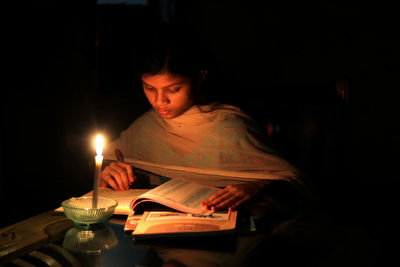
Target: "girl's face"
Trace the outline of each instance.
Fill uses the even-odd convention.
[[[168,73],[154,75],[142,74],[143,89],[146,96],[152,106],[163,118],[170,119],[174,118],[182,114],[192,106],[194,102],[192,86],[192,82],[189,77]]]

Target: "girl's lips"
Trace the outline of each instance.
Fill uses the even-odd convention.
[[[171,112],[168,110],[158,110],[158,113],[161,115],[167,115]]]

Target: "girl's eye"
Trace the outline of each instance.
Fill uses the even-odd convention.
[[[181,88],[179,87],[180,88],[168,89],[168,92],[173,94],[179,92]]]
[[[150,90],[150,91],[154,89],[153,87],[146,85],[144,85],[144,89],[149,90]]]

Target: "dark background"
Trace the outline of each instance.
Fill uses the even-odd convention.
[[[59,206],[62,200],[85,193],[91,189],[93,177],[93,136],[101,131],[109,140],[113,139],[135,119],[149,107],[134,80],[135,58],[140,57],[140,48],[152,41],[155,30],[164,25],[179,25],[196,32],[207,43],[219,66],[224,84],[218,94],[228,103],[237,105],[256,119],[286,157],[310,175],[320,191],[321,199],[321,210],[330,214],[336,222],[365,229],[380,241],[394,228],[393,213],[398,209],[393,203],[397,192],[398,178],[397,162],[400,139],[398,114],[399,38],[396,26],[398,16],[394,7],[384,1],[369,3],[362,1],[254,1],[232,0],[209,1],[149,0],[146,5],[97,5],[95,1],[14,1],[13,6],[6,6],[2,32],[4,75],[1,82],[1,140],[0,161],[1,227]]]

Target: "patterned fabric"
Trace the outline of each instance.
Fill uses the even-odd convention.
[[[123,153],[126,160],[134,165],[139,164],[141,168],[156,172],[162,175],[174,175],[174,170],[178,171],[176,175],[181,176],[184,171],[191,173],[187,177],[209,185],[218,186],[224,186],[241,182],[259,179],[284,180],[300,185],[303,183],[299,179],[299,171],[289,163],[280,157],[268,147],[251,119],[238,108],[230,105],[214,104],[203,106],[194,106],[178,117],[171,119],[164,119],[153,109],[144,114],[139,118],[127,129],[121,133],[120,138],[105,146],[104,159],[115,159],[114,149],[119,148]],[[168,169],[172,172],[163,173],[160,169]]]

